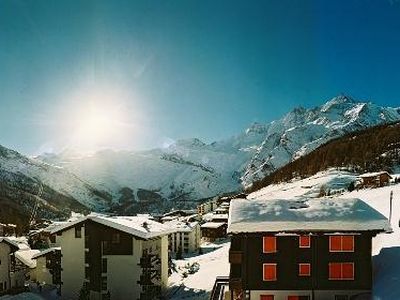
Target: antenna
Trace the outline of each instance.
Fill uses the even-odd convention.
[[[393,195],[393,190],[391,190],[390,195],[390,204],[389,219],[389,224],[391,224],[392,215],[392,211]]]

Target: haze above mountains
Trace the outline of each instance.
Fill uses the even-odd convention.
[[[311,109],[295,108],[279,120],[264,124],[255,123],[243,132],[226,139],[207,144],[196,138],[180,140],[166,147],[144,151],[117,151],[109,150],[101,151],[89,156],[81,156],[66,152],[58,154],[44,154],[32,159],[25,157],[14,151],[2,147],[0,153],[0,175],[8,193],[3,193],[1,200],[14,205],[16,201],[25,209],[33,208],[33,203],[39,199],[44,213],[50,206],[53,213],[71,209],[78,210],[86,207],[91,210],[110,210],[122,213],[132,213],[140,211],[169,209],[173,207],[193,207],[197,201],[225,193],[240,191],[244,187],[262,178],[291,161],[313,150],[330,140],[351,132],[384,123],[400,121],[400,108],[381,107],[371,103],[359,102],[345,96],[338,96],[320,106]],[[12,193],[17,187],[27,192],[22,201]],[[44,186],[47,193],[40,192]],[[60,194],[64,197],[61,201]]]

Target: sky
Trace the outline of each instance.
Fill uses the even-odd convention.
[[[93,0],[46,0],[0,0],[0,144],[28,155],[72,149],[79,151],[94,151],[105,148],[135,150],[164,146],[177,139],[195,137],[210,142],[237,134],[254,122],[268,122],[279,118],[297,106],[312,107],[322,104],[335,96],[343,93],[356,99],[371,101],[384,106],[400,107],[400,2],[396,0],[360,0],[318,1],[296,0],[256,1],[202,1],[180,0],[173,1]]]

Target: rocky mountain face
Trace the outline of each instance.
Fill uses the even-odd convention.
[[[256,123],[240,134],[223,140],[207,144],[195,138],[178,141],[167,147],[145,151],[101,151],[89,156],[81,156],[67,152],[56,154],[44,154],[34,159],[29,159],[20,155],[13,151],[3,148],[6,154],[0,154],[0,175],[7,177],[7,184],[23,190],[24,182],[31,182],[27,191],[32,197],[37,195],[37,185],[41,184],[58,195],[57,197],[46,197],[46,202],[55,207],[71,206],[80,205],[95,210],[110,210],[120,213],[132,213],[142,211],[168,209],[172,207],[193,207],[198,200],[215,196],[219,194],[237,191],[269,174],[278,168],[308,153],[332,139],[348,133],[376,125],[400,120],[400,109],[381,107],[371,103],[361,103],[344,96],[334,98],[323,105],[312,109],[296,108],[279,120],[264,124]],[[59,195],[67,197],[69,201],[60,199]]]

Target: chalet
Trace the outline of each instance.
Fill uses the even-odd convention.
[[[380,172],[366,173],[359,176],[361,178],[363,187],[380,187],[384,186],[389,185],[390,179],[392,179],[391,175],[387,172],[386,171],[382,171]]]
[[[213,241],[217,239],[226,237],[227,223],[225,222],[207,222],[201,225],[201,235],[204,239],[209,241]]]
[[[61,299],[78,299],[79,293],[88,293],[91,299],[144,299],[152,299],[161,295],[167,285],[168,275],[168,235],[171,231],[167,227],[160,223],[140,217],[120,216],[111,217],[99,216],[90,216],[62,226],[52,231],[61,247]]]
[[[328,300],[350,300],[360,295],[369,296],[372,288],[372,265],[371,252],[372,238],[379,233],[390,230],[388,220],[380,213],[359,199],[324,199],[284,200],[253,200],[239,199],[231,203],[228,232],[231,236],[231,246],[229,254],[230,269],[229,294],[230,299],[285,300],[309,299]]]
[[[17,244],[13,241],[9,239],[4,237],[0,237],[0,295],[6,293],[12,289],[12,278],[11,274],[15,266],[15,259],[14,254],[19,248]]]
[[[61,283],[61,247],[53,247],[44,250],[36,254],[32,257],[36,262],[35,277],[36,281],[42,284],[53,285],[57,285],[58,287]]]
[[[174,232],[170,233],[168,239],[169,245],[168,247],[171,253],[176,253],[180,250],[183,253],[196,252],[199,248],[201,239],[200,226],[198,222],[187,222],[176,220],[164,223],[164,225]]]

